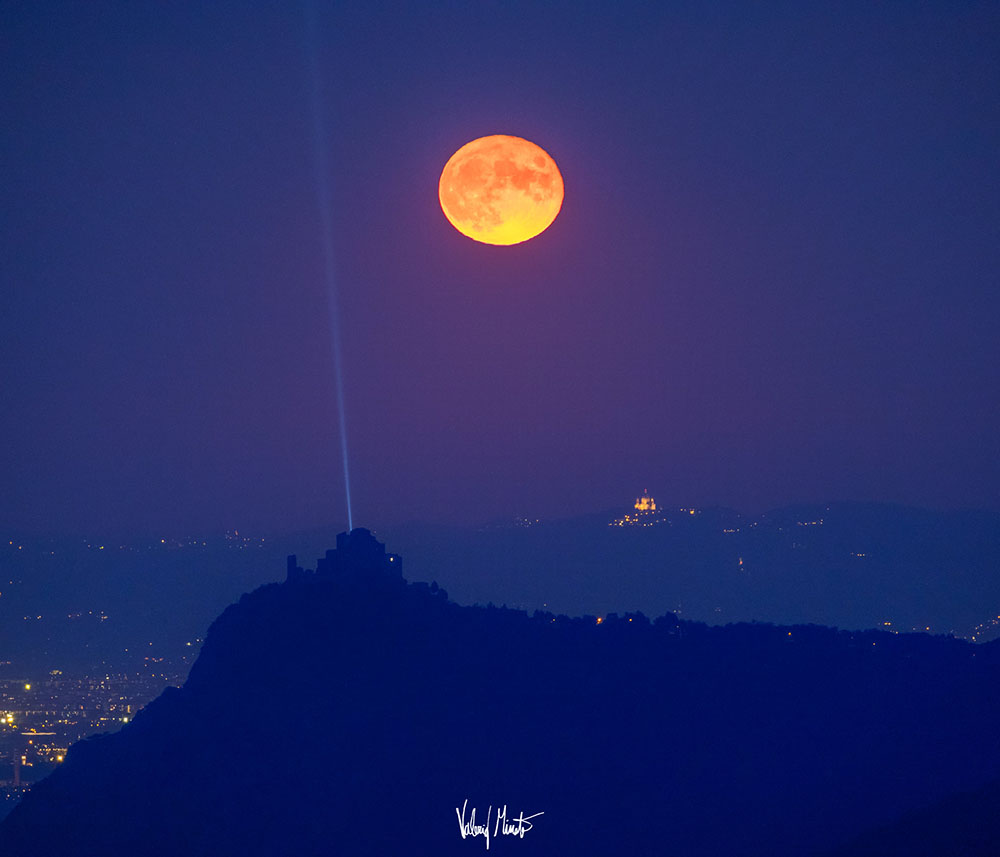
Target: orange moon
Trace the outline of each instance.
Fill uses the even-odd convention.
[[[560,211],[564,195],[564,184],[559,170],[551,156],[536,144],[517,136],[491,135],[472,140],[454,153],[443,168],[439,184],[439,200],[445,216],[459,232],[479,242],[495,245],[512,245],[529,240],[549,227]]]

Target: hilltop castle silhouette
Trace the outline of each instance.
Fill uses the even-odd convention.
[[[327,550],[324,557],[318,558],[315,572],[309,572],[297,565],[297,555],[288,555],[286,581],[291,582],[325,578],[353,576],[368,579],[402,580],[402,561],[399,555],[386,552],[385,545],[377,540],[369,529],[355,528],[347,532],[341,532],[336,539],[336,549]]]

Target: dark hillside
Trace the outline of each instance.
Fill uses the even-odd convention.
[[[0,853],[45,855],[131,853],[148,855],[475,854],[485,851],[485,839],[461,839],[456,808],[477,807],[477,822],[506,803],[509,818],[541,812],[523,838],[502,835],[490,842],[490,853],[528,855],[821,855],[867,830],[962,789],[978,788],[1000,774],[1000,660],[997,648],[926,636],[843,632],[812,626],[740,625],[715,629],[666,617],[650,622],[640,614],[576,619],[454,604],[433,587],[406,584],[365,531],[354,531],[316,574],[292,568],[288,583],[263,586],[226,610],[216,621],[184,688],[165,693],[117,734],[88,740],[72,748],[65,764],[31,793],[0,828]]]

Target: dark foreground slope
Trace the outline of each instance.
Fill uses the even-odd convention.
[[[1000,773],[1000,670],[996,648],[925,637],[843,633],[812,627],[737,626],[719,629],[632,616],[602,622],[526,615],[507,610],[458,607],[440,593],[380,576],[340,572],[262,587],[230,608],[216,621],[185,687],[165,693],[119,733],[73,746],[63,767],[33,790],[0,828],[0,853],[24,855],[142,854],[147,855],[460,855],[484,853],[485,839],[461,839],[456,811],[467,800],[481,825],[491,804],[491,834],[497,806],[507,805],[509,817],[539,813],[524,836],[493,838],[488,852],[503,855],[821,855],[867,830],[961,790],[978,788]]]
[[[977,790],[956,794],[934,805],[909,812],[892,824],[867,832],[839,849],[829,857],[966,857],[970,855],[1000,855],[1000,780],[996,780]]]

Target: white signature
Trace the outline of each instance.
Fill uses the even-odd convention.
[[[455,807],[462,839],[471,838],[482,836],[485,840],[486,850],[489,850],[491,837],[495,837],[503,835],[512,835],[522,839],[527,832],[531,830],[533,826],[530,820],[545,813],[540,812],[525,816],[523,812],[517,817],[508,820],[506,804],[497,812],[491,833],[490,825],[492,810],[492,804],[488,809],[484,824],[478,824],[476,818],[477,809],[473,807],[467,819],[466,814],[468,799],[463,802],[461,810]]]

